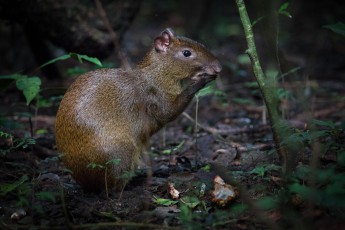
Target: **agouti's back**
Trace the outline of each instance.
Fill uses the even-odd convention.
[[[134,170],[141,152],[147,146],[150,136],[168,122],[176,118],[185,108],[198,90],[214,79],[221,70],[221,66],[214,56],[203,46],[198,43],[183,37],[176,37],[171,29],[166,29],[160,36],[155,39],[153,46],[136,69],[131,70],[113,69],[101,69],[87,73],[79,77],[70,87],[64,96],[57,114],[56,125],[56,140],[58,149],[63,155],[63,162],[73,173],[72,175],[85,190],[94,191],[104,190],[106,182],[108,188],[114,187],[118,190],[122,189],[127,180],[125,174]],[[180,82],[184,79],[189,79],[189,85],[183,89]],[[93,169],[89,164],[99,165]]]

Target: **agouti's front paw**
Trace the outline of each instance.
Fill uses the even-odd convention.
[[[195,75],[195,76],[191,78],[192,82],[192,85],[194,85],[200,88],[204,87],[207,84],[212,81],[216,79],[217,75],[211,75],[204,74],[200,75]]]
[[[192,78],[190,84],[186,89],[186,93],[189,95],[193,95],[201,89],[207,84],[212,81],[216,79],[217,75],[199,75]]]

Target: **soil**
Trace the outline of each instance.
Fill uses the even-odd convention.
[[[284,220],[281,209],[273,209],[259,214],[247,211],[234,215],[234,208],[248,201],[275,194],[282,189],[283,183],[279,167],[280,157],[276,154],[270,126],[258,91],[242,83],[219,86],[224,92],[223,96],[207,96],[200,98],[198,105],[197,131],[195,127],[196,100],[192,103],[184,113],[151,138],[151,148],[141,161],[136,175],[121,193],[110,191],[108,195],[104,192],[100,194],[86,193],[75,183],[69,172],[60,160],[54,139],[54,113],[56,107],[41,111],[31,119],[37,130],[47,130],[42,134],[35,134],[37,145],[24,148],[19,148],[2,155],[0,165],[0,179],[1,183],[0,208],[1,227],[5,229],[27,229],[33,227],[37,229],[50,229],[87,228],[102,229],[144,228],[151,229],[173,228],[262,229],[268,229],[271,223],[289,226]],[[341,82],[322,81],[296,82],[285,83],[284,87],[298,96],[299,89],[311,91],[309,99],[303,103],[299,100],[290,99],[282,101],[281,108],[285,109],[285,115],[292,126],[301,130],[309,129],[308,124],[310,118],[331,121],[339,125],[345,116],[345,84]],[[340,219],[328,209],[316,206],[310,210],[302,200],[292,208],[306,226],[312,226],[316,229],[340,229],[339,226],[344,226],[344,219]],[[213,181],[216,175],[224,179],[227,185],[217,189],[234,192],[221,201],[216,201],[212,195],[215,185]],[[12,120],[23,127],[9,131],[15,137],[21,137],[30,130],[28,118],[12,116]],[[309,165],[310,149],[296,156],[295,165]],[[273,165],[278,167],[261,175],[252,171],[263,165]],[[197,197],[197,206],[186,211],[182,204],[188,202],[189,197]],[[179,198],[173,199],[169,191],[169,183],[173,183],[176,190],[180,193]],[[13,143],[15,139],[2,138],[1,147],[6,150]],[[179,202],[176,204],[165,205],[156,202],[159,197]],[[321,165],[335,162],[335,156],[331,154],[321,161]],[[231,179],[226,172],[231,172]],[[8,99],[14,95],[7,94]],[[262,214],[266,220],[261,219]]]

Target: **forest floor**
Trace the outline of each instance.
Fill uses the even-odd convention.
[[[159,229],[173,227],[187,229],[265,229],[279,226],[283,229],[293,228],[299,225],[307,229],[345,229],[345,211],[313,204],[298,196],[289,196],[292,200],[285,201],[283,205],[273,205],[272,199],[285,191],[286,185],[282,176],[279,157],[274,150],[271,130],[260,95],[257,89],[239,83],[222,87],[223,94],[201,97],[198,106],[198,131],[195,133],[195,120],[196,102],[194,101],[183,114],[152,137],[148,158],[143,156],[137,173],[121,194],[110,191],[108,199],[104,192],[100,194],[86,193],[76,184],[60,160],[54,138],[54,118],[53,112],[46,113],[39,111],[38,115],[33,117],[34,129],[49,131],[35,134],[36,144],[25,149],[18,148],[1,155],[0,170],[0,228],[9,229],[68,229],[79,228],[90,229],[136,228]],[[301,100],[297,96],[285,98],[281,105],[290,124],[302,132],[311,129],[308,125],[311,119],[330,121],[340,128],[345,117],[345,84],[341,82],[319,81],[285,83],[284,88],[289,89],[292,95],[304,94],[309,99]],[[9,131],[15,138],[2,138],[0,144],[1,149],[9,149],[13,143],[18,143],[25,134],[29,133],[28,118],[13,116],[7,118],[23,126]],[[312,150],[307,148],[295,157],[294,165],[300,167],[309,165]],[[336,157],[334,152],[329,152],[317,159],[320,167],[331,164],[336,165]],[[180,194],[178,198],[172,199],[170,182]],[[215,175],[225,180],[225,185],[214,183]],[[217,200],[213,195],[215,188],[224,195]],[[256,202],[261,200],[261,209],[255,208]],[[343,130],[339,141],[344,144]]]

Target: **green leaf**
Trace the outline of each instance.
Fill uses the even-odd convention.
[[[211,170],[211,166],[208,164],[207,164],[200,169],[206,172],[210,172]]]
[[[288,186],[290,192],[299,194],[300,195],[305,198],[310,198],[312,200],[314,199],[316,195],[315,190],[312,189],[304,185],[301,185],[297,183],[295,183]]]
[[[121,159],[115,158],[106,162],[106,165],[113,164],[114,165],[118,165],[121,161]]]
[[[16,85],[18,89],[22,91],[26,99],[26,104],[29,105],[32,100],[36,97],[40,89],[41,82],[40,78],[35,76],[31,77],[25,76],[27,75],[17,74],[14,74],[10,75],[6,75],[0,76],[0,79],[11,79],[16,80]]]
[[[22,147],[24,149],[28,147],[30,145],[34,145],[36,144],[36,140],[33,138],[27,137],[29,138],[16,139],[15,141],[16,143],[18,139],[18,144],[14,147],[17,148]]]
[[[266,170],[267,171],[271,172],[272,171],[277,171],[281,169],[281,166],[274,164],[269,164],[265,166]]]
[[[47,129],[39,129],[35,131],[35,134],[48,134],[49,133]]]
[[[334,167],[329,167],[331,168],[322,169],[322,170],[320,169],[315,171],[316,173],[316,181],[321,182],[319,183],[324,183],[326,181],[330,180],[335,179],[337,174],[336,175]]]
[[[296,72],[302,68],[300,67],[297,67],[293,68],[286,72],[281,75],[280,78],[282,78],[286,76]]]
[[[322,131],[317,131],[313,132],[310,134],[311,140],[315,140],[321,137],[326,137],[330,136],[330,135],[329,131],[325,130],[320,130]]]
[[[257,81],[253,81],[251,82],[244,82],[243,85],[244,87],[257,89],[259,86]]]
[[[0,137],[8,138],[12,138],[14,137],[10,134],[6,132],[0,130]]]
[[[77,59],[79,62],[83,63],[83,60],[85,60],[94,64],[100,67],[102,67],[102,63],[97,58],[86,56],[88,55],[83,55],[75,53],[69,53],[53,59],[45,63],[39,67],[37,68],[40,69],[48,65],[55,63],[55,62],[65,60],[71,58]]]
[[[119,217],[117,217],[114,213],[110,212],[106,212],[102,211],[104,212],[99,212],[98,214],[109,219],[116,221],[121,221]]]
[[[103,165],[95,163],[89,163],[87,166],[87,168],[93,168],[91,169],[99,168],[104,169],[105,167]]]
[[[264,210],[268,210],[276,208],[278,206],[278,202],[277,199],[276,199],[272,197],[264,197],[262,198],[256,202],[259,207]]]
[[[16,203],[17,206],[22,206],[29,207],[30,205],[29,200],[24,196],[19,196],[19,199]]]
[[[200,90],[195,96],[198,100],[201,97],[210,95],[214,95],[218,97],[222,97],[226,96],[225,92],[222,91],[217,89],[216,86],[215,82],[211,82],[205,87]]]
[[[262,16],[258,18],[252,22],[252,27],[253,27],[259,22],[267,16]]]
[[[239,204],[235,204],[230,208],[230,212],[236,215],[242,214],[244,212],[248,209],[248,205],[246,204],[241,203]]]
[[[50,192],[40,191],[42,192],[39,192],[35,194],[38,199],[44,201],[50,201],[55,203],[56,201],[56,199],[54,193]]]
[[[280,7],[278,11],[278,13],[286,16],[290,18],[292,18],[291,14],[287,11],[287,9],[289,5],[289,3],[285,2],[287,3],[283,3]]]
[[[337,22],[336,24],[326,25],[322,27],[325,28],[326,28],[331,30],[336,33],[341,34],[339,35],[345,36],[345,24],[341,22]]]
[[[270,156],[271,156],[276,153],[276,149],[273,148],[273,149],[266,151],[267,155]]]
[[[325,188],[325,192],[329,195],[334,195],[332,196],[339,195],[345,195],[345,192],[344,183],[341,183],[341,181],[336,181],[331,184],[330,184]]]
[[[214,94],[215,90],[216,91],[215,87],[211,84],[212,85],[208,85],[200,90],[196,95],[196,97],[199,97],[197,98],[209,95]]]
[[[237,57],[237,62],[242,65],[249,65],[251,62],[249,56],[246,54],[242,54]]]
[[[267,164],[269,165],[258,166],[254,168],[254,169],[249,172],[251,174],[257,174],[257,175],[262,177],[264,176],[266,172],[276,171],[281,169],[281,166],[280,166],[273,164]]]
[[[86,55],[79,55],[79,59],[81,60],[83,59],[100,67],[102,67],[102,64],[99,59],[92,57],[90,57]]]
[[[292,91],[282,88],[278,88],[276,92],[277,93],[277,97],[280,99],[287,98],[291,98],[292,93],[290,92]]]
[[[327,207],[336,208],[344,208],[345,206],[345,195],[344,182],[342,183],[339,179],[320,190],[295,183],[289,186],[289,188],[290,192],[299,194],[300,195],[306,199],[314,202],[318,205],[322,205]],[[339,175],[339,178],[344,178],[344,175]],[[338,175],[333,173],[333,176]]]
[[[183,221],[181,222],[187,225],[191,226],[191,224],[190,224],[192,220],[192,212],[190,208],[186,205],[182,204],[180,207],[180,211],[181,211],[179,215],[179,218]],[[186,229],[193,229],[190,227],[188,228]]]
[[[280,7],[278,11],[278,12],[282,12],[286,10],[288,8],[289,4],[290,3],[285,2],[287,3],[283,3]]]
[[[249,98],[240,98],[236,97],[238,98],[232,98],[232,102],[240,105],[250,105],[254,104],[253,100]]]
[[[136,175],[136,172],[132,171],[125,171],[121,174],[120,178],[123,179],[128,180],[132,178]]]
[[[185,142],[185,140],[182,140],[174,149],[173,147],[173,151],[177,151],[181,149]]]
[[[281,145],[288,146],[292,146],[298,144],[298,145],[303,143],[306,142],[310,142],[311,138],[309,133],[307,132],[295,132],[290,135],[285,137],[285,138],[281,143]]]
[[[67,54],[63,55],[59,57],[53,59],[45,63],[38,67],[38,69],[40,69],[46,66],[54,63],[58,61],[69,59],[71,56],[70,54]]]
[[[20,179],[12,183],[8,183],[0,185],[0,195],[3,196],[4,196],[10,192],[14,191],[17,188],[25,182],[29,180],[28,176],[27,175],[23,175]]]
[[[331,129],[335,129],[335,124],[331,121],[323,121],[315,119],[313,119],[312,122],[312,124],[320,126],[324,126],[329,128]]]
[[[257,174],[257,175],[262,177],[263,176],[265,175],[266,170],[264,166],[258,166],[256,167],[248,173],[253,174]]]
[[[9,79],[16,80],[22,77],[23,76],[25,75],[17,74],[13,74],[11,75],[4,75],[0,76],[0,79]]]
[[[90,62],[100,67],[102,67],[102,63],[99,60],[99,59],[92,57],[86,56],[88,55],[83,55],[75,53],[70,53],[69,55],[73,58],[77,59],[80,63],[83,63],[83,60]]]
[[[39,108],[48,108],[52,106],[53,104],[51,100],[42,98],[39,96],[38,95],[36,106]]]
[[[308,179],[310,171],[310,167],[307,165],[301,165],[297,166],[295,171],[294,172],[294,176],[301,180],[307,181],[306,180]]]
[[[170,199],[158,198],[154,197],[153,200],[153,202],[159,205],[168,206],[170,206],[178,203],[178,201],[174,201]]]
[[[192,208],[192,209],[199,205],[201,203],[199,199],[196,197],[191,197],[187,196],[185,197],[180,199],[181,202],[186,205],[190,208]]]
[[[26,103],[28,106],[35,97],[36,97],[40,90],[41,82],[40,78],[35,76],[33,77],[22,76],[21,78],[17,79],[16,84],[17,88],[22,91],[26,99]]]
[[[70,170],[66,168],[64,168],[63,171],[64,172],[69,174],[73,174],[73,171]]]
[[[172,148],[163,150],[163,154],[170,154],[175,151],[177,151],[181,149],[185,142],[185,140],[182,140],[178,145]]]

